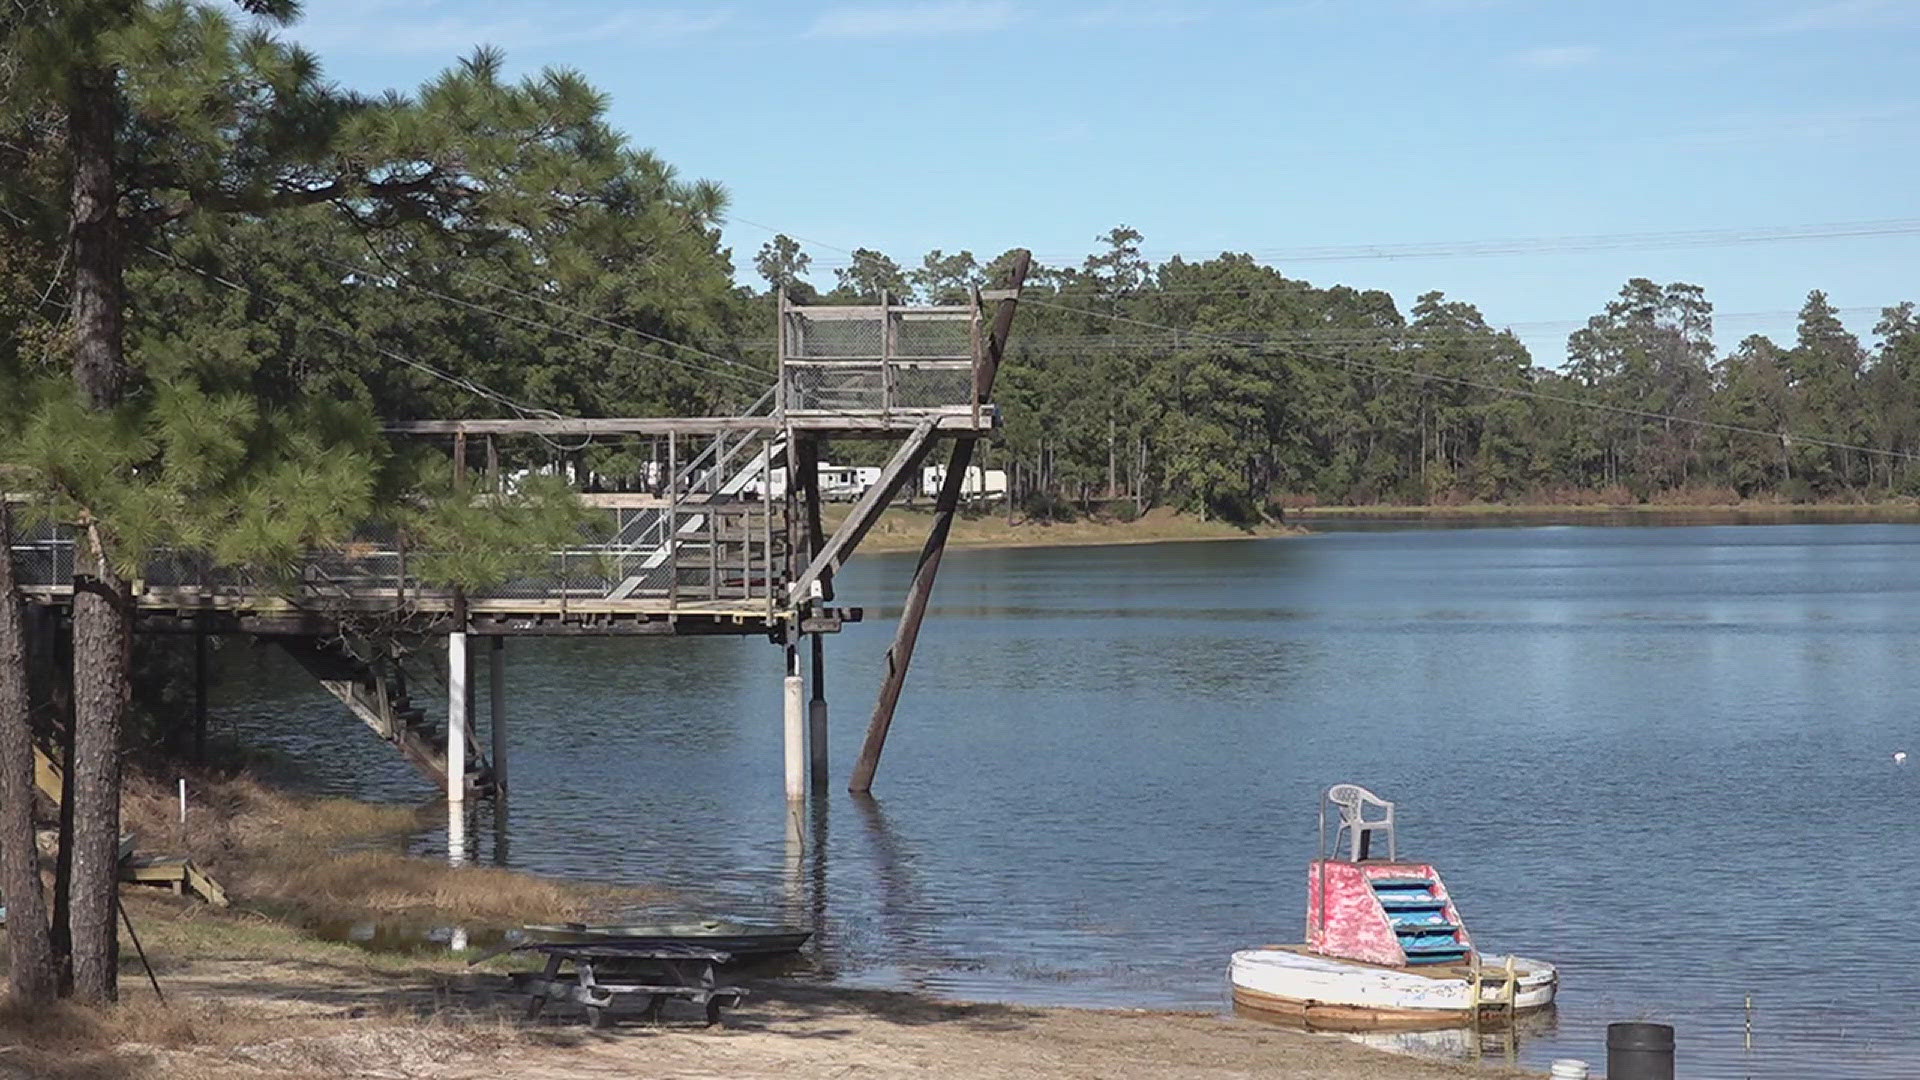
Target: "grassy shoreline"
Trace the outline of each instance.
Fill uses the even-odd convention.
[[[1209,1080],[1258,1075],[1284,1080],[1455,1080],[1532,1074],[1402,1057],[1347,1042],[1212,1013],[1061,1008],[950,1001],[928,993],[844,988],[801,979],[745,978],[752,994],[716,1029],[704,1029],[696,1011],[669,1009],[657,1025],[628,1017],[609,1030],[588,1032],[576,1007],[557,1005],[537,1024],[520,1020],[524,1003],[505,974],[527,963],[499,957],[470,967],[461,953],[380,953],[319,936],[307,926],[315,916],[424,919],[473,927],[549,920],[558,913],[588,918],[635,894],[487,867],[453,867],[402,853],[399,841],[421,825],[417,809],[288,794],[247,778],[191,777],[194,798],[183,834],[164,786],[130,777],[126,816],[144,851],[186,851],[225,882],[236,906],[223,910],[155,889],[125,888],[124,902],[167,998],[157,1001],[124,933],[120,1005],[105,1009],[0,1010],[0,1080],[168,1080],[210,1077],[291,1080],[347,1075],[555,1080],[583,1075],[686,1075],[789,1080],[936,1070],[942,1075],[1063,1080],[1091,1075],[1159,1075]]]

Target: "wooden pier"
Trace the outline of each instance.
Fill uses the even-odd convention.
[[[743,415],[709,417],[416,419],[385,424],[392,438],[448,442],[456,474],[478,497],[506,497],[514,481],[497,468],[496,442],[518,438],[617,440],[647,467],[616,491],[579,493],[603,526],[565,548],[529,554],[538,569],[481,590],[452,589],[422,581],[418,569],[431,552],[408,551],[401,537],[369,529],[335,548],[310,552],[290,580],[262,581],[220,568],[190,553],[160,552],[132,585],[140,632],[255,635],[282,645],[354,715],[445,789],[456,816],[472,791],[505,796],[504,639],[532,635],[763,635],[786,650],[787,795],[797,801],[827,781],[824,637],[861,618],[861,609],[834,606],[834,578],[884,511],[941,442],[949,444],[947,478],[883,676],[882,687],[851,787],[868,790],[896,706],[974,445],[1000,430],[993,389],[1028,266],[1022,255],[1004,288],[975,292],[967,305],[800,306],[780,297],[776,384]],[[65,527],[46,527],[17,537],[13,552],[24,596],[57,619],[74,595],[75,539]],[[893,443],[881,473],[831,535],[823,529],[818,469],[826,440]],[[414,702],[406,672],[407,655],[443,636],[449,658],[445,714]],[[491,762],[473,725],[468,637],[490,638],[486,668],[493,692]],[[473,446],[484,446],[489,467],[469,480],[468,457]],[[356,640],[357,627],[387,627],[377,640]],[[803,694],[803,667],[811,667],[812,697]]]

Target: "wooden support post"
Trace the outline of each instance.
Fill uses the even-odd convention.
[[[801,437],[789,433],[797,448],[796,460],[805,521],[805,556],[796,546],[793,577],[797,578],[826,545],[819,480],[819,441],[814,437]],[[815,794],[823,794],[829,782],[828,707],[825,692],[824,638],[817,633],[809,636],[811,666],[808,711],[809,778]],[[833,599],[833,574],[829,566],[817,576],[819,597],[825,602]],[[811,604],[811,597],[796,597],[796,604]]]
[[[666,546],[667,586],[668,609],[671,614],[677,604],[679,571],[678,566],[678,554],[680,521],[678,511],[679,469],[677,447],[677,436],[671,431],[667,434],[668,458],[665,498],[667,502],[665,528],[662,534],[662,543]]]
[[[950,530],[974,442],[964,439],[957,442],[951,454],[935,508],[934,523],[918,561],[893,644],[886,655],[886,668],[880,694],[849,783],[849,791],[862,794],[869,793],[904,683]]]
[[[492,771],[497,809],[504,810],[507,800],[508,770],[507,725],[505,695],[505,637],[496,634],[489,639],[490,733],[492,752]]]
[[[196,621],[194,640],[194,707],[193,758],[196,764],[204,765],[206,761],[207,715],[208,645],[205,629]]]
[[[893,643],[888,652],[881,691],[849,783],[849,790],[858,794],[869,793],[887,737],[955,515],[974,450],[975,438],[960,438],[954,443],[936,503],[934,522],[919,559]],[[1010,288],[1000,293],[995,318],[982,355],[976,358],[974,398],[982,402],[990,401],[997,370],[1004,353],[1021,288],[1030,264],[1029,254],[1018,252],[1010,277]]]
[[[805,714],[803,694],[803,681],[799,671],[797,647],[790,643],[786,650],[786,673],[783,683],[783,735],[785,774],[785,794],[790,803],[803,800],[806,792],[805,779],[804,749]]]
[[[811,634],[809,638],[811,657],[811,694],[808,706],[808,743],[811,786],[816,793],[823,793],[829,782],[828,727],[828,706],[825,694],[824,638],[819,634]]]
[[[508,866],[509,828],[509,755],[507,741],[507,720],[505,680],[505,637],[496,634],[489,639],[490,727],[493,773],[493,830],[492,861],[499,866]]]
[[[449,701],[445,758],[446,796],[448,811],[448,860],[450,865],[462,865],[466,859],[465,813],[466,759],[465,732],[469,715],[467,633],[463,626],[458,626],[448,636],[448,679]]]

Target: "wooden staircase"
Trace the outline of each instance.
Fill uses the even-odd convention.
[[[1410,965],[1455,964],[1468,960],[1472,948],[1462,940],[1461,927],[1448,918],[1448,901],[1438,894],[1434,877],[1372,877],[1369,882]]]
[[[411,702],[405,672],[396,658],[361,659],[337,645],[311,636],[278,635],[271,639],[383,740],[396,747],[436,788],[446,788],[446,737],[443,724],[432,722],[426,709]],[[484,794],[493,791],[492,771],[483,756],[474,732],[470,729],[459,734],[467,740],[467,786],[469,793]]]

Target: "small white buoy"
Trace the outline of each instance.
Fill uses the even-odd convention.
[[[1901,750],[1893,753],[1893,759],[1896,764],[1904,764],[1907,759],[1907,751]]]
[[[1585,1061],[1574,1059],[1559,1059],[1552,1062],[1550,1076],[1552,1080],[1586,1080],[1589,1076],[1589,1066]]]

